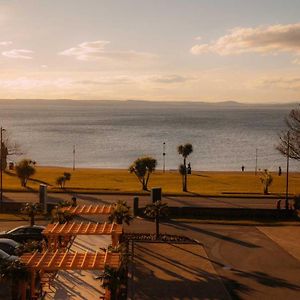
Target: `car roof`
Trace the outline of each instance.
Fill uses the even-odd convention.
[[[41,230],[45,229],[45,226],[37,225],[32,226],[28,225],[21,225],[23,226],[19,226],[11,229],[6,232],[11,232],[17,230],[17,229],[28,228],[34,228],[41,229]]]
[[[0,257],[5,258],[9,258],[7,257],[11,256],[4,251],[0,249]]]
[[[14,247],[21,245],[17,242],[11,239],[5,238],[0,238],[0,243],[3,243],[8,244]]]

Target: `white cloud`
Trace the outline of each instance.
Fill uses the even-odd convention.
[[[293,61],[294,64],[299,64],[300,66],[300,58],[295,58]]]
[[[0,46],[7,46],[12,44],[12,42],[10,41],[2,41],[1,43],[0,41]]]
[[[175,75],[167,75],[155,76],[151,78],[150,77],[150,81],[157,83],[167,84],[178,83],[182,83],[192,79],[191,77],[183,76],[173,74]]]
[[[1,79],[0,82],[0,87],[3,88],[21,90],[39,89],[40,88],[50,87],[65,88],[70,86],[72,82],[70,79],[66,78],[60,78],[51,80],[49,79],[36,79],[25,77],[18,77],[20,78],[12,79]]]
[[[149,53],[143,52],[138,52],[133,50],[123,51],[109,50],[105,48],[111,42],[107,41],[98,40],[100,41],[85,42],[80,44],[75,47],[69,48],[57,54],[67,56],[72,56],[79,60],[87,61],[104,60],[102,59],[119,60],[125,61],[132,60],[147,59],[155,57],[155,55]]]
[[[30,55],[34,53],[33,51],[25,49],[13,49],[11,50],[10,50],[2,52],[2,55],[9,58],[20,59],[31,59],[34,58]]]
[[[244,53],[276,54],[284,52],[300,55],[300,23],[295,23],[297,24],[263,26],[252,28],[233,28],[229,33],[210,43],[194,45],[190,50],[191,53],[195,55],[200,55],[204,53],[214,53],[222,56],[229,55],[236,55]]]
[[[276,78],[269,78],[261,79],[257,82],[257,86],[259,87],[268,88],[272,89],[277,88],[283,89],[300,91],[300,77],[278,78],[280,77]]]

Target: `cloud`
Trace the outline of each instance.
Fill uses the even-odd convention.
[[[12,44],[12,42],[10,41],[2,41],[1,43],[0,41],[0,46],[7,46]]]
[[[20,78],[12,79],[1,79],[0,82],[0,87],[3,88],[21,90],[26,90],[42,88],[49,87],[65,88],[70,87],[71,83],[72,83],[70,79],[64,78],[60,78],[52,80],[44,79],[36,79],[25,77],[18,77]]]
[[[297,24],[263,26],[252,28],[233,28],[229,33],[210,43],[206,43],[194,45],[190,50],[191,53],[195,55],[200,55],[204,53],[214,53],[222,56],[231,55],[236,55],[246,53],[275,54],[286,52],[298,55],[300,55],[300,23],[295,23]]]
[[[98,86],[96,85],[122,85],[131,84],[135,82],[135,81],[133,78],[124,76],[117,76],[115,77],[103,77],[98,79],[92,80],[86,79],[88,80],[80,80],[72,82],[75,84],[84,85]]]
[[[31,59],[34,58],[30,55],[34,53],[33,51],[24,49],[13,49],[11,50],[10,50],[2,52],[2,55],[9,58],[20,59]]]
[[[153,54],[145,52],[139,52],[131,50],[125,51],[121,51],[109,50],[105,48],[111,42],[107,41],[97,40],[99,41],[85,42],[80,44],[75,47],[67,49],[57,54],[67,56],[73,57],[72,56],[79,60],[85,61],[106,60],[104,59],[116,60],[120,60],[124,61],[142,59],[147,59],[155,57]]]
[[[187,77],[179,75],[164,75],[162,76],[157,76],[150,78],[151,81],[157,83],[171,84],[174,83],[182,83],[187,81],[191,79],[190,77]]]
[[[300,91],[300,77],[295,77],[291,78],[280,78],[262,79],[258,82],[257,87],[272,88],[270,89],[276,88],[292,90]]]
[[[293,60],[293,64],[299,64],[300,66],[300,58],[296,58]]]

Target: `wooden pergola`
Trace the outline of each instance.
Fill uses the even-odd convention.
[[[101,252],[88,252],[78,253],[77,251],[73,252],[67,251],[61,251],[57,250],[54,252],[50,251],[46,251],[42,253],[38,252],[30,253],[25,253],[20,257],[20,261],[26,265],[29,268],[36,270],[47,270],[51,271],[66,270],[103,270],[106,264],[107,265],[114,268],[118,268],[120,263],[120,257],[119,253]]]
[[[46,228],[43,230],[42,234],[46,236],[55,235],[64,236],[69,235],[73,236],[74,235],[110,235],[113,233],[123,234],[122,233],[123,230],[122,225],[114,223],[94,223],[90,222],[86,223],[81,222],[81,223],[70,222],[68,223],[60,224],[58,223],[48,224]]]
[[[60,223],[48,224],[42,233],[46,237],[48,249],[52,249],[55,250],[59,247],[64,248],[68,248],[69,243],[73,241],[75,236],[80,235],[111,235],[112,241],[112,245],[116,247],[119,242],[120,235],[123,233],[123,229],[122,225],[114,223],[110,224],[105,222],[106,223],[91,223],[93,222],[86,223],[80,222],[82,223],[69,222],[71,223],[58,224]]]
[[[87,215],[104,214],[108,214],[112,213],[113,209],[113,206],[111,205],[78,205],[74,207],[72,206],[61,207],[60,210],[63,211],[67,211],[71,213],[71,214],[80,215]]]
[[[104,270],[105,266],[109,266],[113,268],[119,268],[120,264],[120,253],[111,253],[107,251],[105,253],[101,252],[84,252],[82,253],[56,250],[55,252],[50,251],[46,251],[42,253],[38,252],[30,253],[25,253],[20,257],[20,261],[28,267],[31,271],[31,299],[36,299],[36,294],[35,296],[36,289],[35,280],[38,271],[42,279],[45,272],[51,272],[55,274],[60,270]],[[26,298],[24,294],[22,300]]]

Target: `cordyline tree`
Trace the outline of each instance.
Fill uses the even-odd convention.
[[[16,155],[21,155],[20,147],[18,144],[14,143],[11,142],[6,130],[3,130],[2,147],[2,158],[1,160],[2,164],[0,167],[1,167],[3,171],[7,168],[7,161],[9,156]]]
[[[148,190],[148,183],[150,176],[155,170],[157,164],[157,160],[151,157],[143,157],[136,159],[133,163],[129,168],[129,172],[135,174],[142,185],[142,189],[144,190]]]
[[[286,157],[288,153],[291,159],[300,160],[300,105],[298,108],[294,109],[291,110],[289,114],[286,118],[285,121],[287,125],[288,129],[288,131],[287,132],[283,132],[280,136],[280,142],[278,146],[276,148]],[[289,143],[289,148],[288,146]]]
[[[35,162],[29,159],[23,159],[17,164],[15,168],[16,172],[17,175],[20,180],[22,186],[25,187],[26,187],[27,182],[30,177],[35,174]]]
[[[160,219],[165,216],[167,215],[167,213],[168,207],[166,203],[162,203],[162,201],[160,200],[153,203],[147,205],[145,209],[145,213],[148,217],[153,218],[154,218],[156,227],[156,239],[158,239],[160,233],[159,229]]]
[[[187,173],[186,158],[193,152],[193,148],[192,144],[188,143],[184,145],[179,145],[177,149],[179,154],[182,155],[183,159],[183,165],[182,163],[179,167],[179,173],[181,174],[182,178],[182,189],[183,191],[187,191]]]
[[[26,203],[24,207],[21,210],[22,213],[27,215],[29,217],[30,221],[30,226],[34,226],[35,224],[35,217],[36,215],[41,213],[41,207],[39,203],[35,203],[29,202],[30,203]]]
[[[117,202],[113,204],[112,208],[112,212],[108,218],[111,223],[114,222],[118,224],[122,224],[127,223],[125,224],[129,225],[133,218],[130,212],[130,207],[125,200],[118,200]]]
[[[65,172],[64,172],[63,176],[61,176],[57,177],[56,182],[56,184],[60,186],[62,190],[65,187],[66,181],[70,181],[71,179],[71,173]]]

